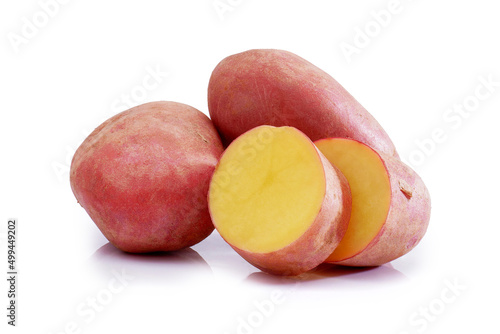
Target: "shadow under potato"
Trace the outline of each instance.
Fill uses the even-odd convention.
[[[212,270],[206,261],[194,250],[190,248],[169,252],[160,252],[140,254],[127,253],[120,250],[108,242],[97,250],[89,259],[90,264],[96,271],[101,272],[107,275],[111,270],[124,271],[140,280],[157,281],[162,282],[183,280],[201,275],[212,275]]]
[[[124,271],[139,281],[150,283],[181,282],[191,279],[197,279],[201,276],[213,276],[212,270],[208,263],[197,252],[191,248],[170,252],[160,252],[140,254],[127,253],[118,249],[108,242],[97,250],[89,259],[89,264],[96,272],[108,277],[113,270],[119,272]],[[357,286],[392,284],[407,280],[406,276],[397,270],[390,263],[377,267],[350,267],[331,264],[322,264],[307,272],[297,276],[278,276],[259,271],[252,273],[245,279],[246,283],[259,285],[284,286],[300,284],[305,287],[322,287]]]
[[[247,277],[246,281],[250,283],[278,285],[295,285],[298,283],[310,286],[315,286],[327,284],[333,287],[340,284],[345,285],[356,285],[360,283],[367,284],[372,283],[377,284],[390,282],[392,283],[407,280],[406,276],[394,268],[390,263],[376,267],[350,267],[324,263],[313,269],[305,273],[295,276],[277,276],[261,272],[257,272],[253,273]]]

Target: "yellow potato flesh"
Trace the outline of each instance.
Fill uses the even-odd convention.
[[[325,262],[335,262],[347,259],[357,254],[366,248],[371,241],[376,237],[386,220],[390,206],[391,190],[389,178],[385,167],[378,154],[367,146],[356,141],[347,139],[334,138],[330,139],[318,140],[315,144],[328,160],[342,172],[349,182],[352,196],[352,208],[350,221],[345,235],[338,246]]]
[[[260,126],[249,131],[238,138],[226,149],[213,176],[209,191],[209,206],[213,222],[222,237],[230,244],[240,249],[254,253],[265,253],[278,250],[292,243],[305,233],[315,219],[322,205],[326,189],[325,172],[317,150],[309,139],[295,128],[285,127]]]

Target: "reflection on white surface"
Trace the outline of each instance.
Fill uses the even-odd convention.
[[[124,252],[114,247],[111,243],[107,243],[96,251],[89,259],[90,265],[98,272],[108,273],[110,269],[123,270],[137,278],[137,281],[142,281],[150,283],[155,282],[162,282],[183,280],[202,275],[212,275],[212,271],[210,267],[207,263],[195,250],[188,248],[173,252],[159,252],[147,254],[133,254]]]
[[[246,280],[248,283],[257,284],[287,285],[300,283],[300,286],[305,288],[314,287],[319,287],[323,288],[328,286],[332,288],[340,286],[364,286],[399,283],[409,280],[406,276],[397,270],[389,263],[378,267],[371,267],[365,268],[340,266],[328,264],[323,264],[310,271],[294,277],[281,277],[272,275],[262,272],[256,272],[248,276]]]
[[[156,282],[177,281],[182,282],[186,279],[194,277],[218,275],[226,280],[233,280],[233,284],[242,284],[251,287],[259,286],[263,288],[270,287],[293,285],[301,284],[299,289],[320,288],[333,288],[362,286],[366,288],[388,284],[402,283],[409,280],[405,275],[393,267],[391,263],[376,267],[363,268],[339,266],[331,264],[322,264],[312,270],[297,276],[277,276],[265,273],[250,265],[225,243],[218,233],[214,232],[208,239],[197,245],[198,251],[188,248],[172,252],[159,252],[147,254],[132,254],[121,251],[108,242],[97,250],[89,259],[90,266],[98,273],[108,274],[110,270],[123,270],[145,282]]]

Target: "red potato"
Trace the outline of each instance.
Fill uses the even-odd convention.
[[[396,158],[380,153],[357,141],[340,138],[330,138],[316,141],[316,145],[329,161],[339,169],[348,180],[352,195],[352,209],[349,224],[345,236],[334,251],[325,262],[351,266],[377,266],[391,261],[409,252],[418,244],[426,232],[430,218],[431,204],[429,193],[421,178],[409,167]]]
[[[221,136],[224,144],[228,144],[241,134],[259,125],[292,126],[302,131],[314,141],[325,138],[338,137],[354,139],[386,154],[397,157],[396,149],[385,131],[366,109],[335,80],[330,75],[304,59],[292,53],[281,50],[261,50],[257,49],[236,54],[223,59],[214,69],[209,82],[208,93],[208,101],[210,116]]]
[[[73,157],[70,174],[70,182],[74,195],[107,239],[118,248],[124,251],[137,253],[178,250],[198,243],[210,234],[214,228],[208,212],[207,194],[210,179],[223,149],[220,138],[208,117],[196,109],[184,104],[172,102],[152,102],[135,107],[114,116],[95,129],[80,146]]]

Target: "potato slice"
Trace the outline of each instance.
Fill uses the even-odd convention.
[[[399,160],[387,155],[377,152],[364,144],[354,140],[339,138],[330,138],[314,142],[327,159],[342,172],[349,182],[352,194],[352,209],[350,221],[346,234],[338,246],[325,262],[355,266],[377,266],[391,261],[405,254],[416,246],[426,232],[430,216],[430,198],[426,187],[418,175]]]
[[[345,233],[351,209],[350,191],[346,180],[343,175],[327,161],[306,135],[293,127],[284,127],[260,126],[249,131],[238,138],[227,148],[217,166],[211,181],[209,191],[209,208],[213,223],[220,234],[240,255],[253,265],[266,272],[283,275],[296,275],[313,268],[324,261],[331,253]]]

